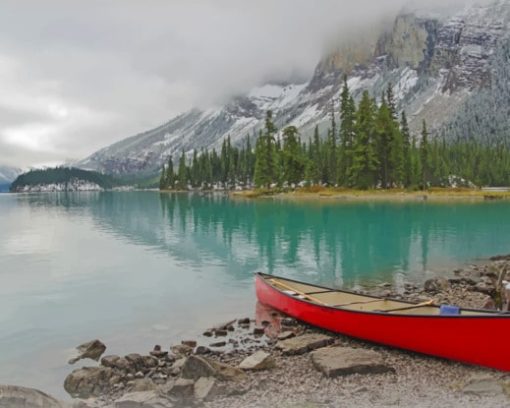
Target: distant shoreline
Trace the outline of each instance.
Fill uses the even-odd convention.
[[[304,188],[291,191],[253,190],[235,191],[230,193],[231,197],[252,199],[259,198],[273,198],[295,200],[362,201],[390,201],[394,202],[403,201],[427,201],[438,202],[461,201],[493,201],[506,200],[510,199],[510,191],[487,191],[475,189],[441,189],[437,188],[424,191],[407,191],[398,189],[390,190],[353,190],[329,188],[313,189]]]

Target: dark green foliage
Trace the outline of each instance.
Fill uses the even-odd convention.
[[[353,159],[352,166],[349,172],[350,176],[350,185],[363,189],[375,187],[377,178],[378,160],[376,152],[375,127],[375,103],[370,97],[367,90],[365,91],[360,102],[356,117],[356,129],[353,150]]]
[[[430,171],[429,154],[428,133],[426,123],[427,122],[423,121],[422,126],[421,138],[420,147],[420,156],[422,179],[422,187],[425,188],[429,185],[430,179]]]
[[[97,172],[84,170],[76,168],[60,167],[55,168],[51,168],[38,170],[32,170],[17,177],[17,179],[11,184],[10,191],[16,191],[24,186],[31,186],[53,184],[59,184],[68,183],[75,179],[97,184],[104,189],[109,189],[121,183],[109,176]]]
[[[267,112],[264,130],[260,130],[253,150],[249,136],[241,147],[232,146],[229,136],[224,140],[219,154],[214,150],[195,151],[189,164],[183,151],[176,173],[171,157],[160,178],[160,188],[176,189],[221,187],[227,189],[246,187],[296,186],[304,182],[308,185],[338,185],[357,189],[380,188],[427,188],[431,186],[451,186],[453,178],[456,185],[468,185],[470,181],[477,185],[510,185],[510,150],[506,143],[483,144],[472,139],[460,142],[437,137],[430,142],[425,121],[419,138],[411,134],[404,111],[398,122],[393,93],[391,86],[383,93],[380,105],[365,91],[357,107],[344,78],[340,107],[341,120],[338,133],[334,113],[331,111],[331,121],[326,137],[322,140],[318,126],[308,143],[300,141],[297,127],[288,126],[278,135],[272,119],[272,112]]]
[[[266,115],[265,126],[265,132],[260,132],[257,142],[255,156],[256,156],[254,180],[257,187],[266,186],[268,189],[272,183],[276,181],[278,158],[276,154],[274,134],[276,133],[276,128],[272,121],[272,112],[268,111]]]
[[[283,131],[284,142],[283,151],[283,181],[289,184],[297,184],[303,180],[305,165],[305,161],[301,149],[301,144],[297,136],[298,132],[297,128],[293,126],[288,126]]]

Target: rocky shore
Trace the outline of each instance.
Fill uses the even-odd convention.
[[[510,405],[510,374],[383,347],[312,328],[261,305],[257,305],[256,319],[240,318],[208,329],[199,337],[166,347],[157,345],[148,354],[108,355],[101,357],[106,348],[100,341],[89,342],[79,347],[80,354],[73,362],[80,358],[100,360],[98,365],[73,370],[65,380],[64,388],[76,401],[70,405],[53,400],[45,405],[27,404],[18,406],[57,408],[72,406],[76,408],[106,408],[231,407],[287,407],[292,408],[390,406],[435,407],[439,406],[462,407],[469,406],[500,407]],[[428,279],[422,288],[409,283],[397,291],[389,285],[380,285],[366,291],[382,296],[420,301],[433,299],[437,302],[469,307],[492,309],[506,301],[501,282],[510,274],[510,256],[496,257],[484,265],[474,265],[454,271],[451,276]],[[3,402],[11,392],[0,387],[0,407],[14,407]]]

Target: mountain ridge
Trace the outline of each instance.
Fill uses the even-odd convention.
[[[328,124],[332,108],[338,113],[338,98],[343,76],[347,74],[349,87],[356,99],[367,88],[376,97],[392,82],[398,108],[407,110],[411,129],[416,132],[422,120],[427,120],[430,129],[439,135],[452,122],[459,121],[458,114],[479,89],[489,89],[494,76],[494,57],[506,38],[510,19],[510,6],[508,1],[499,0],[487,5],[472,6],[445,18],[406,11],[397,15],[391,25],[360,36],[358,40],[341,46],[324,57],[318,64],[310,80],[301,84],[269,84],[256,87],[245,95],[234,97],[222,107],[203,110],[192,109],[155,128],[123,140],[105,148],[78,163],[80,167],[117,175],[136,174],[154,174],[170,156],[203,148],[219,148],[225,137],[230,136],[234,144],[238,144],[248,136],[255,137],[263,122],[265,111],[272,109],[277,127],[295,125],[306,139],[317,124],[322,132]]]

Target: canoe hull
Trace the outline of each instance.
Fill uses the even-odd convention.
[[[293,297],[278,290],[265,281],[261,275],[256,276],[256,294],[260,302],[306,323],[337,333],[385,345],[471,364],[493,368],[504,371],[510,371],[510,355],[505,344],[510,337],[510,318],[496,315],[487,317],[469,316],[458,316],[398,315],[353,311],[320,305]]]

